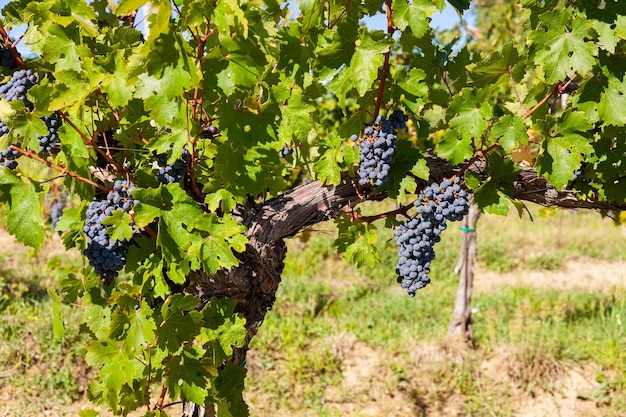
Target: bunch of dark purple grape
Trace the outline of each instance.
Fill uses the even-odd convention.
[[[111,239],[107,232],[109,226],[101,224],[107,217],[112,215],[115,210],[131,211],[138,201],[133,199],[132,192],[136,187],[127,181],[116,180],[114,184],[113,190],[108,193],[106,199],[91,202],[86,213],[87,217],[83,229],[87,236],[87,246],[83,253],[95,270],[102,278],[109,279],[116,277],[125,264],[129,241],[125,240],[120,241]]]
[[[167,163],[167,154],[159,154],[157,157],[157,164],[159,167],[159,171],[157,175],[158,178],[161,183],[166,184],[180,181],[184,176],[187,170],[187,162],[190,157],[190,154],[185,148],[180,157],[170,164]]]
[[[289,155],[293,154],[294,150],[293,148],[286,145],[283,145],[281,149],[279,151],[279,155],[281,158],[285,158]]]
[[[391,164],[396,148],[397,134],[394,129],[398,129],[405,128],[408,117],[400,110],[395,110],[388,119],[380,115],[372,122],[365,127],[361,135],[354,135],[350,138],[359,146],[360,153],[359,172],[359,185],[366,187],[378,187],[388,180]]]
[[[38,140],[40,147],[40,153],[51,153],[57,150],[60,145],[59,141],[58,132],[62,122],[61,117],[57,113],[53,113],[52,115],[42,117],[42,121],[45,123],[48,130],[48,135],[42,136],[37,135]]]
[[[12,78],[5,84],[0,87],[0,95],[8,101],[21,100],[25,102],[30,108],[32,104],[27,100],[26,95],[27,91],[37,82],[37,76],[32,69],[22,69],[13,73]]]
[[[414,204],[417,208],[416,216],[403,223],[395,233],[399,250],[399,257],[396,270],[398,281],[410,296],[414,296],[417,291],[430,283],[429,275],[431,262],[435,256],[433,245],[440,241],[440,235],[447,227],[447,221],[459,221],[468,213],[470,205],[467,191],[461,188],[459,178],[455,176],[454,180],[446,179],[439,184],[435,182],[430,184],[422,190]]]
[[[37,78],[32,70],[20,70],[15,72],[10,80],[5,84],[0,87],[0,96],[4,97],[7,101],[22,100],[29,106],[33,105],[26,99],[26,91],[35,84]],[[9,147],[0,152],[0,168],[5,167],[11,169],[15,169],[18,164],[16,160],[21,155],[18,151],[13,149]],[[9,128],[0,120],[0,137],[9,133]],[[17,146],[19,144],[12,144]]]
[[[14,72],[10,81],[0,87],[0,95],[8,101],[22,100],[28,108],[32,109],[33,105],[26,97],[27,92],[37,81],[37,75],[31,70],[22,69]],[[61,125],[61,119],[59,115],[55,113],[42,118],[48,130],[48,134],[44,136],[37,135],[41,153],[51,153],[59,148],[58,130]],[[22,154],[18,151],[9,147],[0,152],[0,168],[6,167],[10,169],[15,169],[18,164],[16,159]],[[0,137],[9,133],[9,127],[0,120]],[[13,146],[20,146],[14,142]]]
[[[17,67],[17,62],[9,50],[4,48],[5,47],[0,47],[0,67],[6,68],[9,69],[13,69]]]

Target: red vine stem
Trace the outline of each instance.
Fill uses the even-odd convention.
[[[384,54],[384,62],[382,67],[380,71],[380,84],[378,89],[375,107],[373,115],[373,119],[376,119],[379,113],[382,102],[386,80],[389,73],[389,63],[391,51],[391,46],[389,50]],[[395,31],[393,24],[392,15],[392,10],[391,6],[392,0],[386,0],[387,31],[390,37],[392,36]]]
[[[164,400],[167,392],[167,387],[164,385],[162,385],[162,388],[156,404],[154,408],[154,410],[161,410],[163,407]]]
[[[111,155],[103,150],[92,140],[83,132],[61,111],[57,111],[57,114],[59,114],[65,123],[66,123],[79,134],[85,144],[91,146],[111,164],[115,167],[117,172],[125,172],[124,168],[119,165],[111,156]]]
[[[409,205],[403,206],[402,205],[398,208],[387,212],[375,215],[369,216],[364,216],[350,208],[345,211],[351,216],[353,221],[359,221],[369,223],[371,223],[377,220],[382,219],[400,214],[405,215],[413,207],[413,203]]]
[[[511,72],[511,66],[509,65],[507,70],[513,89],[517,98],[519,104],[525,115],[527,111],[524,106],[516,86]]]
[[[477,161],[482,158],[488,153],[492,151],[498,147],[500,143],[496,142],[483,151],[484,150],[479,150],[461,169],[457,175],[461,175],[470,167]]]
[[[105,192],[111,191],[111,189],[103,185],[97,183],[78,174],[68,171],[63,167],[55,164],[41,157],[35,153],[25,149],[23,149],[15,145],[11,145],[11,148],[19,152],[23,155],[38,161],[55,170],[59,172],[64,176],[69,176],[93,186]]]
[[[328,29],[332,29],[339,21],[345,14],[350,6],[351,2],[351,0],[347,0],[343,10],[342,11],[333,22],[329,23],[328,28]],[[330,5],[329,7],[329,21],[330,19]]]
[[[0,26],[0,35],[4,42],[4,44],[8,46],[11,53],[20,67],[21,69],[27,69],[27,66],[21,57],[17,50],[15,46],[11,41],[9,36],[3,26]]]

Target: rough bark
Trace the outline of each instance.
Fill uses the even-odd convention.
[[[214,275],[209,275],[201,271],[190,274],[186,291],[195,295],[205,302],[214,297],[238,300],[238,310],[246,319],[247,337],[245,347],[235,350],[233,363],[244,363],[249,342],[256,334],[267,312],[272,308],[280,280],[286,254],[284,239],[293,236],[305,227],[338,217],[344,212],[367,200],[381,200],[384,196],[357,187],[358,180],[346,177],[336,186],[326,186],[314,181],[301,185],[282,195],[266,202],[238,208],[234,214],[246,226],[249,243],[245,252],[239,255],[241,265],[226,271],[220,271]],[[594,200],[579,201],[571,191],[555,189],[530,168],[520,173],[513,185],[513,197],[548,206],[558,206],[566,208],[608,209],[625,210],[626,205],[605,203]],[[440,180],[459,171],[442,160],[432,158],[428,160],[431,176],[430,181]],[[189,405],[189,411],[185,412],[184,417],[208,417],[211,412],[198,412],[202,408]],[[478,161],[470,169],[480,174],[484,166],[484,161]],[[418,180],[418,190],[426,185],[426,181]]]
[[[472,312],[471,301],[473,289],[474,267],[476,260],[477,251],[476,236],[476,226],[479,215],[478,207],[474,204],[472,204],[468,213],[463,219],[461,223],[462,239],[460,252],[459,263],[455,269],[460,275],[456,297],[453,318],[449,325],[449,336],[455,338],[469,341],[473,339]]]

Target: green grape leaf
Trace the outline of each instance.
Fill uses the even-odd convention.
[[[149,0],[120,0],[119,4],[115,11],[118,15],[122,16],[130,14],[132,12],[137,10],[146,4]]]
[[[15,236],[18,241],[39,250],[44,243],[45,237],[44,221],[40,202],[37,191],[32,183],[25,183],[11,171],[7,169],[0,169],[0,202],[7,204],[4,208],[4,214],[9,233]]]
[[[66,249],[69,249],[78,245],[84,240],[84,236],[82,233],[82,226],[85,224],[81,217],[82,209],[83,208],[73,207],[64,210],[62,215],[57,222],[55,229],[58,232],[65,232],[62,237],[63,242]]]
[[[377,240],[376,229],[374,225],[363,222],[354,223],[346,215],[337,221],[339,231],[335,244],[339,252],[343,253],[343,259],[360,267],[366,265],[373,268],[380,260],[380,255],[375,245]]]
[[[523,119],[519,116],[506,115],[502,117],[494,124],[489,133],[489,139],[494,143],[498,141],[506,153],[510,153],[513,149],[517,148],[520,144],[528,144],[528,133]]]
[[[218,269],[223,268],[228,269],[239,264],[239,260],[234,255],[233,250],[240,252],[244,251],[247,240],[242,233],[245,230],[241,224],[227,216],[221,219],[215,214],[209,214],[203,222],[203,229],[208,231],[209,235],[200,241],[194,242],[188,249],[188,253],[197,253],[202,261],[205,271],[214,274]]]
[[[430,29],[428,17],[432,15],[437,10],[430,0],[415,0],[410,3],[406,0],[394,0],[392,4],[392,16],[394,24],[403,32],[409,26],[415,38],[420,38],[426,34]]]
[[[182,397],[197,404],[204,404],[209,394],[209,384],[207,380],[211,375],[217,373],[217,369],[211,360],[207,358],[199,360],[196,356],[199,356],[190,348],[185,348],[181,354],[173,356],[167,359],[163,370],[169,374],[166,385],[168,387],[169,395],[174,399]]]
[[[459,94],[454,97],[448,109],[447,114],[451,117],[450,122],[451,127],[462,136],[469,134],[470,138],[479,139],[486,130],[488,126],[488,121],[492,116],[492,108],[487,102],[483,102],[484,92],[481,88],[475,91],[465,87]]]
[[[545,139],[543,146],[543,152],[537,157],[536,167],[539,174],[544,175],[558,190],[574,178],[574,172],[579,168],[585,154],[589,153],[587,148],[591,146],[585,137],[577,134],[570,133],[561,136]]]
[[[325,143],[327,147],[318,158],[314,165],[314,171],[316,174],[317,178],[320,182],[332,185],[338,185],[341,180],[341,170],[339,165],[343,160],[343,155],[340,148],[341,140],[338,136],[326,138]]]
[[[140,351],[149,345],[154,343],[156,329],[156,325],[152,316],[152,309],[145,303],[141,303],[138,308],[132,310],[127,318],[128,327],[126,330],[126,337],[123,343],[125,350],[130,353]]]
[[[107,99],[113,107],[125,107],[132,97],[135,89],[134,85],[128,83],[128,79],[127,62],[124,56],[124,50],[117,51],[115,62],[115,71],[103,79],[102,87],[102,91],[107,95]]]
[[[469,0],[448,0],[449,3],[456,9],[457,13],[462,16],[462,15],[464,11],[469,9],[471,1]]]
[[[174,294],[167,298],[160,310],[162,319],[156,328],[157,344],[160,348],[172,352],[176,352],[187,342],[199,334],[203,324],[202,313],[194,309],[200,301],[193,296],[187,296],[180,294]]]
[[[591,71],[595,62],[594,57],[598,52],[598,46],[593,42],[588,42],[587,38],[592,38],[591,22],[583,18],[572,17],[569,11],[551,11],[540,16],[543,30],[536,30],[530,33],[530,37],[537,49],[534,59],[535,64],[544,68],[547,84],[554,84],[563,81],[576,74],[586,74]]]
[[[132,220],[129,214],[122,210],[114,210],[111,215],[107,216],[102,222],[102,224],[107,226],[107,233],[111,240],[118,241],[131,240],[133,233]]]
[[[111,323],[111,309],[108,307],[104,307],[100,305],[91,305],[85,309],[83,316],[83,320],[91,332],[99,339],[103,339],[107,337]]]
[[[214,382],[217,410],[217,417],[248,417],[248,408],[242,396],[244,380],[246,373],[245,368],[236,365],[228,362]]]
[[[81,37],[79,27],[73,24],[66,27],[56,24],[46,25],[46,36],[42,38],[36,50],[40,52],[51,62],[56,62],[56,70],[73,70],[79,72],[84,70],[81,64],[81,60],[91,57],[92,53],[88,47],[81,44]]]
[[[450,130],[445,133],[442,141],[438,144],[436,149],[439,156],[444,158],[449,161],[452,165],[456,165],[468,160],[473,156],[474,152],[472,145],[472,141],[469,134],[464,134],[460,138],[455,130]]]
[[[202,312],[204,316],[204,320],[205,324],[197,341],[202,344],[211,343],[213,347],[216,362],[220,363],[231,358],[233,354],[233,347],[240,347],[244,346],[246,337],[245,320],[240,313],[235,313],[236,301],[223,299],[221,300],[215,299],[206,305]]]
[[[383,62],[384,57],[383,54],[387,52],[393,43],[383,32],[379,31],[373,32],[362,30],[360,34],[360,38],[356,43],[356,47],[355,52],[350,61],[350,87],[356,89],[360,96],[365,95],[371,88],[373,84],[378,78],[378,71]]]
[[[626,112],[623,111],[626,109],[626,80],[620,80],[612,74],[608,78],[608,84],[600,96],[600,102],[597,106],[599,120],[604,122],[604,125],[609,126],[622,126],[626,125]]]
[[[53,288],[48,288],[48,294],[51,300],[52,313],[53,319],[53,334],[56,339],[63,339],[64,335],[64,328],[61,310],[61,301],[59,296]]]
[[[498,190],[495,181],[488,181],[474,190],[474,202],[480,206],[486,213],[505,216],[509,213],[510,208],[509,201],[505,194]]]
[[[520,59],[519,53],[513,44],[507,44],[499,51],[494,52],[488,57],[477,63],[469,64],[467,70],[474,86],[486,88],[490,86],[495,88],[501,81],[509,82],[509,71],[515,80],[520,80],[525,73],[524,67],[519,65]]]
[[[99,370],[100,380],[104,385],[105,390],[104,393],[110,405],[116,408],[119,403],[118,395],[124,385],[132,386],[133,380],[138,375],[135,368],[135,359],[129,356],[127,352],[115,341],[106,339],[92,341],[89,346],[85,358],[87,364]]]

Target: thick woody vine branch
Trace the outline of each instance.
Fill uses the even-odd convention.
[[[349,212],[357,205],[365,201],[376,199],[376,195],[364,195],[358,191],[358,179],[344,177],[339,185],[332,187],[315,182],[302,185],[283,195],[267,202],[254,210],[256,214],[249,224],[248,235],[254,235],[263,242],[271,242],[293,236],[305,227],[327,220],[338,217],[343,213]],[[626,210],[626,204],[608,203],[595,199],[581,200],[569,189],[558,190],[549,184],[545,178],[539,176],[534,169],[527,169],[520,172],[513,184],[512,197],[520,200],[533,202],[541,205],[568,208],[601,209]],[[463,168],[455,167],[440,159],[430,158],[427,163],[431,173],[430,181],[439,181],[459,174]],[[471,165],[466,168],[475,172],[479,175],[484,171],[485,159],[475,159]],[[375,217],[383,218],[389,215],[402,214],[408,208],[404,207]],[[426,181],[418,181],[418,190],[427,185]],[[371,220],[367,218],[358,220]]]

